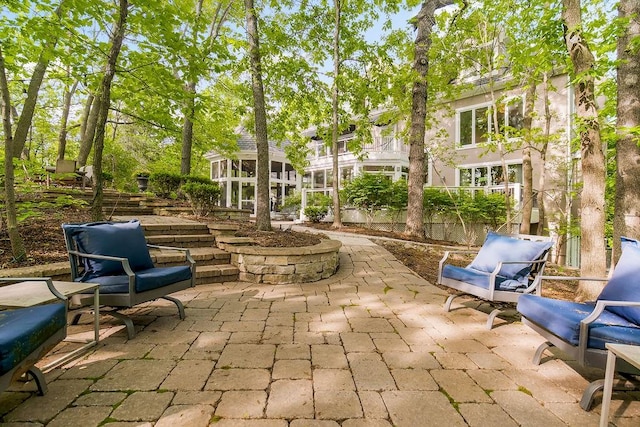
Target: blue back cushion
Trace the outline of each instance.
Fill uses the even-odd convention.
[[[623,244],[623,248],[621,256],[614,269],[612,277],[599,295],[598,300],[629,301],[633,301],[640,302],[640,247],[633,244]],[[608,306],[607,310],[615,313],[629,321],[634,323],[640,325],[640,307],[614,307]]]
[[[63,224],[63,228],[76,244],[81,252],[92,254],[113,256],[127,258],[131,267],[134,271],[153,268],[154,266],[149,253],[143,231],[138,220],[132,220],[128,222],[115,223],[107,222],[99,222],[83,224]],[[85,270],[83,280],[88,280],[95,277],[124,274],[121,262],[83,258]]]
[[[521,261],[530,262],[539,259],[553,244],[553,242],[541,242],[525,240],[509,236],[500,235],[494,232],[489,232],[482,247],[469,267],[481,271],[488,272],[492,272],[500,261]],[[532,267],[523,262],[518,264],[509,264],[503,265],[498,275],[511,279],[527,275]]]

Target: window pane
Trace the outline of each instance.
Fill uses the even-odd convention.
[[[220,162],[220,177],[222,178],[226,178],[227,176],[227,160],[224,160]]]
[[[503,183],[503,175],[502,166],[494,166],[492,167],[491,168],[491,181],[490,185],[498,185],[502,183]]]
[[[489,110],[486,106],[475,110],[476,113],[475,118],[475,144],[486,142],[488,138],[488,114]]]
[[[271,178],[277,179],[281,179],[282,175],[282,162],[271,161]]]
[[[346,167],[340,169],[341,179],[342,182],[341,185],[344,185],[345,182],[351,180],[353,176],[353,167]]]
[[[219,178],[219,163],[221,162],[212,162],[211,165],[211,179],[214,180]]]
[[[508,120],[509,126],[518,129],[522,129],[524,120],[522,99],[517,99],[508,106]]]
[[[242,201],[241,208],[243,209],[254,210],[255,190],[255,185],[252,183],[242,183]]]
[[[509,182],[512,183],[522,183],[522,164],[513,164],[515,165],[510,165],[508,166],[509,176]]]
[[[460,145],[465,146],[463,145],[468,145],[472,144],[472,111],[465,111],[460,113]]]
[[[308,172],[304,174],[302,182],[302,188],[311,188],[312,186],[312,181],[311,172]]]
[[[239,177],[240,175],[239,170],[240,172],[240,160],[232,160],[232,177]]]
[[[326,187],[332,187],[333,185],[333,172],[330,168],[329,170],[326,170]]]
[[[472,169],[466,168],[468,169],[460,169],[459,174],[460,172],[460,186],[470,186],[471,184]]]
[[[255,177],[256,175],[256,161],[254,160],[242,160],[242,177]]]
[[[487,184],[487,168],[481,167],[483,168],[475,168],[474,171],[474,186],[486,186]]]
[[[231,184],[231,207],[236,208],[238,207],[239,197],[239,182],[237,181],[232,181]]]
[[[315,171],[313,174],[313,188],[324,188],[324,171],[322,170],[320,171]]]
[[[227,207],[227,194],[226,190],[227,186],[227,183],[228,182],[224,181],[219,183],[220,191],[219,206],[226,207]]]
[[[285,163],[285,170],[286,176],[285,174],[285,179],[289,181],[296,181],[297,175],[295,170],[291,164],[287,163]]]

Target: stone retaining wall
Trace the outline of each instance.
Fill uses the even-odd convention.
[[[339,250],[341,246],[341,242],[334,240],[323,240],[315,246],[281,248],[275,247],[243,246],[226,246],[225,250],[231,253],[231,263],[239,268],[239,280],[256,283],[284,284],[289,283],[304,283],[317,281],[332,276],[337,271],[339,264]]]

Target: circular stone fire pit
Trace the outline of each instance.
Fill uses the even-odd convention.
[[[270,247],[226,245],[225,250],[231,253],[231,263],[239,268],[239,279],[246,282],[275,284],[304,283],[313,282],[332,276],[337,271],[339,264],[339,257],[338,253],[341,246],[341,241],[325,239],[318,244],[312,246],[298,247]]]

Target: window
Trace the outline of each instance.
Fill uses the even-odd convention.
[[[459,186],[471,186],[475,187],[484,186],[496,186],[504,184],[503,169],[499,164],[494,166],[487,166],[464,168],[459,169]],[[507,166],[509,177],[509,183],[522,183],[522,164],[512,164]]]
[[[492,119],[493,107],[489,106],[481,106],[472,108],[458,112],[458,140],[459,146],[464,147],[483,143],[489,141],[489,133],[494,132],[494,128]],[[497,119],[499,128],[499,132],[508,132],[505,125],[509,128],[518,130],[522,129],[524,120],[524,109],[522,97],[515,97],[498,104],[497,109]]]
[[[227,160],[222,160],[220,163],[220,177],[222,178],[226,178],[227,176]]]
[[[296,171],[291,164],[287,163],[285,163],[285,179],[289,181],[296,181],[297,176]]]
[[[459,146],[465,146],[478,144],[488,141],[489,123],[488,117],[489,107],[485,106],[483,107],[475,108],[459,112],[458,122],[459,126],[458,132],[459,138]]]
[[[272,161],[271,164],[271,178],[276,179],[281,179],[282,175],[282,162]]]
[[[353,171],[354,173],[353,167],[343,167],[345,168],[340,168],[340,174],[341,184],[352,179],[353,177]]]
[[[316,189],[325,187],[324,182],[324,170],[320,170],[318,171],[314,171],[313,176],[313,188],[317,188]]]
[[[243,160],[242,163],[242,177],[247,177],[251,178],[256,177],[256,161],[254,160]]]
[[[219,178],[219,162],[216,161],[211,163],[211,179],[214,180]]]

